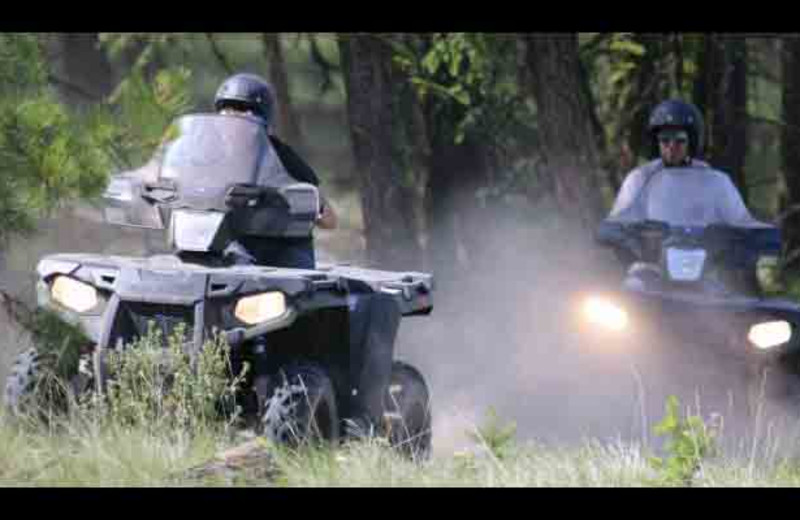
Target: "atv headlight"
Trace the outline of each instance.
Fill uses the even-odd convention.
[[[52,297],[55,301],[68,308],[76,312],[81,313],[85,312],[95,307],[98,303],[98,297],[97,290],[90,285],[66,276],[58,276],[52,285],[51,290]]]
[[[172,220],[170,228],[170,241],[176,249],[183,251],[204,252],[209,251],[226,215],[222,212],[212,211],[207,212],[187,210],[174,210],[172,214]]]
[[[596,297],[590,297],[584,302],[583,309],[584,316],[589,322],[606,328],[615,331],[620,331],[626,328],[628,323],[628,315],[625,310],[608,299]]]
[[[768,349],[788,342],[791,338],[792,332],[790,323],[783,320],[763,322],[751,326],[749,331],[748,338],[751,343],[760,349]]]
[[[236,305],[234,312],[236,318],[249,325],[265,322],[282,316],[287,311],[285,296],[282,292],[274,291],[246,297],[239,300]]]

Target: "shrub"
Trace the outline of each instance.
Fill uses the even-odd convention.
[[[679,399],[674,395],[668,397],[666,403],[666,413],[661,422],[653,428],[656,435],[669,437],[665,444],[666,457],[650,457],[651,465],[661,473],[657,483],[671,485],[682,485],[691,486],[701,468],[702,461],[716,452],[716,441],[718,434],[718,428],[714,423],[708,424],[699,416],[693,415],[681,416]]]
[[[174,333],[166,339],[166,347],[161,331],[151,327],[149,333],[118,351],[108,350],[108,379],[105,402],[101,403],[104,415],[117,423],[140,427],[159,432],[184,432],[215,427],[226,412],[232,412],[228,420],[234,420],[238,413],[235,403],[235,394],[244,373],[232,379],[227,344],[219,334],[207,341],[199,352],[192,352],[191,343],[185,341],[185,328],[180,324]]]

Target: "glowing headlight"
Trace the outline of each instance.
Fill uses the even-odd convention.
[[[98,303],[97,290],[93,287],[87,284],[66,276],[58,276],[53,283],[51,291],[52,297],[55,301],[76,312],[82,313],[94,308]]]
[[[787,321],[780,320],[760,323],[751,326],[748,336],[749,341],[759,349],[768,349],[780,345],[789,341],[792,333],[791,326]]]
[[[286,311],[286,303],[284,294],[281,292],[269,292],[252,296],[244,297],[237,302],[234,313],[236,318],[249,325],[255,324],[271,320],[282,316]]]
[[[626,328],[628,323],[628,316],[626,311],[608,300],[601,298],[593,297],[587,299],[584,303],[583,308],[583,312],[586,319],[592,323],[616,331],[620,331]]]

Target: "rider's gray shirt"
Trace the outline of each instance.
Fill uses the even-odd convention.
[[[714,223],[720,223],[748,227],[765,225],[752,218],[737,189],[727,174],[712,168],[703,161],[691,160],[690,164],[683,167],[665,167],[661,159],[657,159],[641,166],[630,172],[624,181],[609,217],[614,220],[637,221],[648,219],[657,220],[680,226],[704,226]]]

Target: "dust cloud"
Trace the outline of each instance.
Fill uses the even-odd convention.
[[[524,219],[483,218],[474,230],[486,245],[485,253],[447,283],[439,285],[434,294],[434,311],[430,317],[403,320],[397,346],[397,356],[417,366],[427,379],[432,395],[435,453],[445,454],[475,446],[468,433],[486,422],[490,410],[495,410],[501,425],[516,422],[516,438],[552,444],[576,444],[586,439],[621,440],[653,447],[662,446],[663,439],[653,434],[653,427],[663,418],[667,395],[677,395],[683,408],[701,416],[710,424],[721,424],[723,443],[740,450],[743,436],[776,435],[781,424],[781,439],[798,438],[798,420],[792,408],[768,403],[753,410],[747,406],[743,357],[708,344],[682,344],[632,324],[631,331],[621,335],[603,334],[581,323],[580,304],[582,297],[596,289],[618,287],[621,272],[612,252],[598,247],[585,232],[566,222],[555,222],[534,213]],[[730,331],[720,330],[720,340]]]

